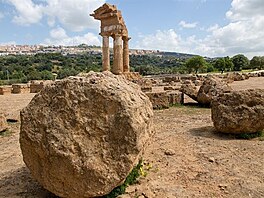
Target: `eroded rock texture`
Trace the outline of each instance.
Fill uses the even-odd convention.
[[[227,93],[231,91],[232,89],[229,85],[220,79],[219,79],[215,77],[207,77],[204,81],[198,92],[197,99],[198,103],[203,105],[210,106],[211,104],[211,102],[214,98],[223,93]]]
[[[213,100],[212,105],[212,119],[215,127],[217,131],[225,133],[231,133],[235,134],[246,133],[251,133],[258,132],[264,129],[264,89],[257,89],[255,90],[235,91],[230,93],[226,93],[221,95]]]
[[[107,194],[114,188],[121,184],[130,172],[134,164],[138,162],[138,158],[144,146],[151,135],[152,131],[151,127],[152,123],[151,119],[153,115],[152,106],[147,96],[141,92],[139,87],[120,76],[115,76],[110,73],[106,72],[104,73],[90,73],[82,77],[73,77],[48,85],[38,94],[33,99],[30,103],[21,113],[21,127],[20,140],[21,148],[24,160],[34,177],[48,190],[61,197],[90,197],[101,196]]]

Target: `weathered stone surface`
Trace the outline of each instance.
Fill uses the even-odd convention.
[[[122,73],[122,74],[126,79],[135,83],[136,83],[142,79],[142,76],[137,72],[124,72],[126,73]]]
[[[114,188],[122,183],[136,163],[142,150],[152,133],[151,129],[153,112],[151,103],[146,95],[140,91],[139,86],[120,77],[107,72],[105,73],[90,73],[83,77],[73,77],[48,85],[38,94],[34,97],[30,103],[21,113],[21,124],[20,143],[24,161],[30,170],[33,176],[48,190],[61,197],[69,197],[76,198],[100,196],[107,194]]]
[[[146,94],[149,98],[152,104],[153,108],[154,109],[158,109],[169,108],[170,104],[170,96],[165,92],[146,92]]]
[[[178,76],[166,76],[165,78],[164,76],[163,82],[166,83],[176,82],[180,82],[180,77]]]
[[[203,81],[199,80],[195,80],[194,82],[195,86],[201,86],[203,83]]]
[[[171,91],[176,90],[176,88],[172,86],[165,86],[164,89],[164,91]]]
[[[4,131],[8,129],[8,125],[6,119],[4,115],[0,114],[0,132]]]
[[[12,90],[12,86],[1,86],[0,89],[0,95],[2,95],[11,94]]]
[[[227,74],[227,78],[229,81],[233,81],[231,80],[236,81],[241,81],[245,80],[249,78],[249,75],[240,73],[238,72],[232,72],[234,73],[229,73]]]
[[[184,103],[184,94],[183,96],[182,92],[177,92],[173,91],[171,92],[167,92],[167,93],[169,96],[169,105],[173,105],[182,104]]]
[[[145,92],[151,92],[152,90],[152,83],[151,79],[141,78],[143,79],[138,80],[137,84],[140,85],[142,91]]]
[[[27,84],[13,84],[12,87],[12,93],[15,94],[29,93],[29,88]]]
[[[190,81],[186,81],[184,84],[183,83],[180,89],[180,91],[187,95],[194,100],[197,101],[197,97],[198,93],[197,87]]]
[[[41,91],[44,87],[44,82],[32,81],[30,84],[30,93],[37,93]]]
[[[229,93],[222,94],[213,100],[212,105],[212,119],[215,127],[217,131],[225,133],[231,133],[235,134],[244,133],[252,133],[260,131],[264,129],[264,90],[259,89],[255,90],[234,91]]]
[[[230,92],[232,89],[229,85],[220,79],[215,77],[207,77],[204,81],[198,92],[197,99],[198,103],[209,106],[210,105],[213,98],[218,96],[219,94],[224,93]]]

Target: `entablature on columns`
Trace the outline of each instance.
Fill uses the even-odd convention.
[[[110,69],[109,46],[109,37],[112,37],[114,40],[114,45],[113,49],[114,53],[113,68],[113,73],[118,74],[125,72],[129,72],[129,47],[128,42],[131,38],[128,35],[128,31],[122,16],[121,11],[117,10],[116,6],[105,3],[105,4],[96,10],[91,15],[96,19],[101,21],[101,30],[100,34],[103,38],[102,57],[103,70],[105,71]]]

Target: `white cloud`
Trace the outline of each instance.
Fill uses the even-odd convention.
[[[136,44],[135,48],[150,49],[158,49],[164,51],[171,51],[185,53],[195,54],[199,54],[203,55],[204,50],[205,51],[209,51],[208,46],[203,43],[203,40],[197,39],[195,35],[184,38],[179,35],[174,29],[171,29],[166,31],[157,30],[155,34],[145,36],[141,36],[142,39]]]
[[[105,3],[105,0],[43,0],[39,1],[25,0],[5,0],[15,7],[16,15],[13,19],[14,22],[23,25],[27,25],[39,23],[43,19],[43,15],[47,17],[47,22],[50,27],[53,27],[56,23],[56,21],[69,30],[74,31],[82,31],[88,28],[98,28],[99,23],[89,16],[93,11],[104,3]]]
[[[211,32],[218,29],[220,27],[218,26],[220,25],[216,24],[214,25],[213,25],[206,29],[206,31]]]
[[[188,23],[184,21],[180,21],[179,25],[183,28],[195,28],[196,27],[198,23],[196,22],[192,23]]]
[[[231,6],[232,6],[230,10],[226,13],[227,18],[234,21],[238,21],[251,19],[252,17],[256,18],[255,17],[263,16],[264,5],[264,1],[262,0],[233,0]]]
[[[100,45],[100,42],[99,37],[92,33],[88,33],[84,35],[80,36],[76,36],[72,37],[68,36],[66,32],[63,28],[59,27],[56,28],[51,30],[50,33],[50,38],[45,39],[44,43],[42,44],[49,45],[61,45],[70,46],[82,44],[95,45]]]
[[[19,24],[22,25],[28,25],[36,23],[40,21],[42,17],[42,5],[38,5],[34,4],[31,0],[22,0],[24,1],[18,0],[8,0],[8,2],[14,6],[16,10],[17,14],[13,19],[14,22]]]
[[[51,0],[46,0],[47,2],[47,6],[43,9],[45,14],[49,17],[49,25],[52,26],[54,25],[56,20],[58,20],[63,26],[72,31],[82,31],[86,29],[87,28],[98,28],[98,21],[96,21],[91,17],[88,15],[90,14],[105,2],[105,0]]]
[[[183,38],[174,30],[163,31],[159,29],[155,34],[142,36],[141,41],[137,42],[137,47],[144,48],[165,50],[199,54],[206,56],[225,56],[227,55],[232,56],[239,53],[243,53],[250,58],[255,55],[264,55],[264,11],[264,0],[233,0],[231,9],[226,14],[229,24],[221,27],[218,25],[213,25],[207,29],[208,35],[201,39],[198,39],[194,36]],[[184,21],[180,23],[182,26],[188,24]]]

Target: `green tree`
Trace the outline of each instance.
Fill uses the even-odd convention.
[[[262,56],[254,56],[250,61],[250,65],[251,69],[260,69],[264,68],[264,56],[260,57]]]
[[[52,80],[53,79],[53,75],[52,72],[51,72],[47,70],[45,70],[41,71],[41,75],[40,73],[42,79],[45,80]]]
[[[28,81],[31,80],[41,80],[42,78],[41,77],[41,73],[36,70],[32,70],[28,73],[27,77],[26,75]]]
[[[186,65],[187,69],[190,71],[194,71],[195,73],[199,73],[197,72],[206,66],[206,62],[203,57],[199,56],[195,56],[187,60]]]
[[[216,68],[220,71],[221,71],[222,74],[226,69],[225,59],[224,58],[220,58],[216,60],[218,61],[215,62],[215,68]]]
[[[237,54],[239,55],[235,55],[232,59],[232,61],[234,65],[234,71],[242,71],[240,70],[245,69],[249,68],[249,61],[247,57],[246,57],[242,54]]]
[[[72,68],[65,68],[67,69],[63,69],[58,72],[58,78],[61,79],[65,78],[69,76],[74,76],[78,74],[79,72]]]
[[[216,68],[223,73],[225,71],[231,71],[233,68],[233,64],[229,57],[228,56],[226,57],[217,59],[217,60],[214,65],[215,65],[215,69]]]
[[[21,79],[25,77],[25,76],[22,71],[17,71],[15,70],[10,77],[10,79]]]
[[[234,67],[234,65],[232,61],[229,56],[228,56],[224,58],[225,60],[225,65],[226,71],[232,71]]]

